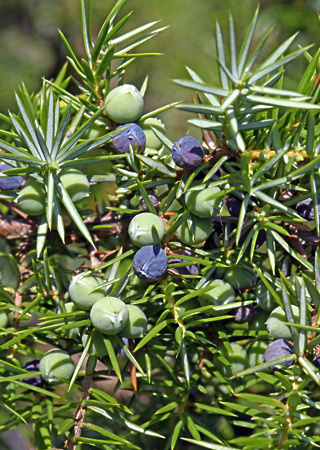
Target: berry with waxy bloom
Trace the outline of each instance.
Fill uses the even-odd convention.
[[[40,181],[34,180],[28,184],[20,191],[18,196],[15,200],[22,211],[29,215],[35,216],[43,214],[45,210],[46,194],[45,190],[42,183]]]
[[[164,250],[158,246],[154,245],[148,245],[140,248],[135,255],[133,259],[133,268],[138,278],[143,281],[149,282],[153,282],[161,279],[166,273],[168,265],[168,259],[166,254]]]
[[[255,316],[256,312],[256,311],[253,306],[254,305],[247,305],[243,306],[240,306],[234,309],[232,312],[234,315],[234,321],[238,323],[244,323],[248,322]]]
[[[313,201],[311,197],[308,198],[300,201],[296,204],[296,210],[299,215],[304,219],[308,221],[316,220],[315,219],[315,213],[313,203]],[[317,214],[320,215],[320,196],[317,196],[317,200],[318,204],[317,209]]]
[[[149,212],[144,212],[146,213],[137,214],[131,221],[128,229],[128,233],[133,244],[140,247],[157,243],[160,243],[164,235],[165,231],[165,227],[163,222],[160,217],[154,214]]]
[[[204,151],[202,146],[198,140],[191,136],[184,136],[174,143],[174,145],[172,148],[172,158],[176,165],[184,169],[191,170],[196,168],[202,161],[204,155]]]
[[[287,340],[283,339],[277,339],[277,340],[270,342],[267,347],[262,359],[263,362],[268,362],[278,358],[286,356],[293,355],[293,348],[292,346]],[[286,362],[282,362],[281,365],[288,366],[289,366],[293,363],[293,359]],[[275,367],[271,367],[271,369],[275,369]]]
[[[33,372],[40,372],[39,367],[40,360],[33,360],[29,361],[23,365],[23,369],[28,371],[32,373]],[[27,384],[38,387],[42,386],[44,382],[42,379],[40,375],[39,375],[31,377],[20,380]]]
[[[94,275],[87,275],[87,277],[85,273],[81,273],[74,276],[71,281],[69,287],[69,295],[73,303],[79,308],[83,310],[90,310],[94,303],[98,301],[100,298],[105,297],[105,292],[104,288],[99,288],[103,283],[102,279]]]
[[[223,200],[222,196],[215,198],[210,198],[221,191],[219,188],[214,186],[214,187],[205,188],[200,190],[191,190],[186,193],[185,197],[186,205],[192,213],[201,218],[208,218],[219,213],[222,206]]]
[[[144,101],[142,96],[140,92],[134,85],[129,84],[125,84],[115,88],[109,92],[105,100],[105,110],[107,114],[110,119],[117,123],[123,124],[129,122],[134,122],[138,120],[142,114],[144,106]]]
[[[142,128],[138,125],[134,123],[125,123],[127,124],[120,125],[117,130],[127,126],[127,128],[125,129],[112,139],[112,143],[113,147],[118,153],[122,154],[130,152],[130,145],[133,149],[137,145],[137,151],[140,152],[145,148],[146,142],[146,137]]]
[[[153,206],[157,209],[158,207],[159,202],[159,198],[155,193],[153,190],[148,190],[146,191],[151,202]],[[142,196],[140,196],[139,199],[139,204],[144,211],[148,211],[147,205],[146,204]]]
[[[169,260],[169,267],[171,271],[180,275],[198,275],[200,266],[199,264],[192,264],[182,267],[177,267],[173,268],[172,269],[171,264],[180,263],[186,263],[189,261],[188,260],[177,258],[173,258]],[[186,249],[180,249],[175,252],[176,255],[183,255],[190,256],[194,257],[196,255],[194,253]]]
[[[100,299],[95,303],[91,309],[90,314],[91,321],[93,326],[99,331],[104,334],[109,335],[114,335],[121,331],[125,326],[129,318],[129,311],[126,304],[118,298],[109,296],[110,297],[104,297]]]
[[[235,217],[239,217],[242,204],[243,200],[233,194],[229,194],[231,195],[228,195],[225,201],[225,203],[229,212],[231,216]],[[249,203],[245,211],[249,212],[253,210],[253,208]]]
[[[15,190],[19,189],[24,185],[26,180],[26,176],[23,176],[17,175],[15,176],[10,176],[0,177],[0,189],[3,190]],[[6,170],[13,169],[13,167],[6,163],[2,162],[0,164],[0,172],[2,172]]]
[[[67,191],[72,201],[73,202],[77,202],[81,200],[85,197],[89,195],[89,182],[86,176],[80,170],[74,169],[63,169],[60,174],[60,179],[63,186]]]
[[[44,354],[40,361],[39,366],[39,371],[45,373],[41,375],[44,380],[50,383],[60,383],[59,378],[71,379],[72,375],[74,371],[74,364],[72,359],[70,355],[66,352],[57,348],[53,348]]]
[[[134,305],[127,305],[129,312],[129,318],[125,326],[120,333],[121,336],[128,339],[135,339],[141,337],[146,333],[148,321],[146,316],[142,310],[138,306]]]
[[[312,362],[315,367],[320,370],[320,356],[318,356],[314,358]]]

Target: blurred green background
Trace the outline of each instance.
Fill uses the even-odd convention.
[[[153,20],[161,20],[157,26],[171,26],[166,30],[143,46],[140,50],[161,51],[165,56],[145,58],[129,66],[126,82],[140,86],[146,75],[149,75],[149,85],[146,98],[146,111],[153,109],[174,101],[190,101],[191,92],[175,85],[171,79],[186,77],[185,65],[194,69],[210,84],[218,83],[215,59],[215,22],[219,20],[227,42],[228,36],[228,16],[230,10],[235,20],[238,43],[243,39],[247,27],[258,4],[256,0],[163,0],[127,0],[119,16],[133,10],[131,18],[126,25],[126,31]],[[15,110],[14,91],[23,79],[30,91],[39,89],[41,85],[41,77],[52,78],[65,61],[66,52],[59,38],[57,28],[61,29],[75,48],[77,55],[83,55],[80,22],[80,0],[7,0],[1,2],[0,29],[0,111]],[[271,51],[285,39],[298,31],[300,32],[292,47],[293,51],[298,45],[305,45],[319,42],[319,22],[317,12],[320,8],[320,0],[307,0],[285,1],[269,0],[260,4],[261,11],[256,36],[257,40],[265,30],[274,25],[275,29],[269,38],[264,55]],[[167,131],[172,139],[178,138],[177,134],[185,134],[188,130],[186,119],[190,117],[187,113],[175,111],[164,114],[163,118],[167,123]],[[93,34],[98,30],[107,14],[115,2],[111,0],[93,0]],[[298,63],[287,66],[290,89],[295,87],[306,63],[302,56]]]

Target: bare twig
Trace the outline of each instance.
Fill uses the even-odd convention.
[[[86,373],[83,384],[83,389],[81,397],[78,405],[76,410],[74,414],[74,425],[72,433],[67,442],[65,447],[69,450],[76,450],[78,443],[74,442],[73,441],[75,437],[80,437],[82,429],[81,426],[84,422],[85,418],[86,407],[82,404],[84,400],[86,400],[90,398],[89,390],[91,386],[92,378],[92,374]]]
[[[135,395],[137,394],[137,383],[136,368],[134,364],[130,361],[130,372],[132,385]],[[134,343],[132,339],[129,339],[129,350],[132,352],[134,352]]]

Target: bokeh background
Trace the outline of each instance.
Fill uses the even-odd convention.
[[[239,47],[246,29],[258,4],[256,0],[161,0],[127,0],[119,17],[133,10],[131,18],[126,25],[126,31],[151,21],[160,20],[158,26],[170,26],[165,31],[144,45],[141,50],[161,52],[163,56],[146,58],[129,66],[126,81],[140,87],[145,77],[149,74],[149,85],[146,98],[146,112],[174,101],[190,101],[191,92],[175,85],[171,79],[186,77],[186,65],[198,72],[206,82],[213,84],[218,82],[215,57],[215,26],[217,19],[228,42],[228,19],[230,10],[234,17]],[[66,51],[59,38],[58,27],[66,35],[78,55],[83,55],[80,20],[80,0],[1,0],[0,13],[0,113],[15,109],[14,91],[23,80],[29,91],[37,90],[41,85],[41,77],[52,78],[65,61]],[[274,26],[274,30],[269,39],[262,56],[273,50],[284,40],[299,30],[299,34],[293,44],[292,50],[296,50],[298,45],[319,44],[319,22],[320,0],[269,0],[261,2],[260,7],[261,11],[256,34],[257,41],[269,27]],[[166,121],[167,131],[172,139],[178,138],[177,134],[185,134],[188,130],[188,113],[170,111],[161,117]],[[93,0],[93,35],[97,32],[107,14],[115,2],[111,0]],[[302,56],[299,61],[287,66],[288,88],[295,88],[305,65],[305,61]],[[317,46],[309,51],[313,54]]]

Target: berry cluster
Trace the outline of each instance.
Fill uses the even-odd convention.
[[[86,311],[90,311],[90,317],[93,327],[101,333],[108,336],[118,334],[122,337],[129,339],[133,339],[141,337],[145,333],[147,325],[147,318],[141,309],[134,305],[128,305],[118,298],[107,296],[103,285],[104,281],[97,276],[80,273],[72,278],[69,288],[69,295],[71,300],[78,310]]]
[[[150,126],[162,129],[164,132],[164,126],[160,120],[155,118],[150,118],[139,122],[144,108],[144,100],[139,90],[134,85],[126,84],[110,91],[105,100],[105,109],[106,113],[111,120],[119,126],[115,129],[121,131],[112,140],[113,149],[120,154],[130,153],[130,148],[135,150],[140,153],[147,147],[158,151],[162,145],[161,141],[156,137]]]

